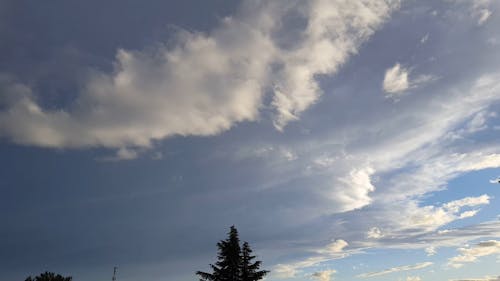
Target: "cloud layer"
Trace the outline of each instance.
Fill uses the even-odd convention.
[[[49,147],[107,147],[111,148],[150,147],[153,141],[176,135],[187,136],[205,136],[214,135],[227,130],[239,122],[258,120],[263,104],[263,98],[266,92],[272,92],[272,106],[275,110],[274,125],[281,130],[289,122],[294,120],[317,100],[321,91],[314,76],[333,74],[374,32],[398,5],[398,1],[331,1],[317,0],[304,3],[289,2],[269,3],[245,3],[236,16],[222,20],[219,26],[207,34],[184,31],[180,30],[170,44],[143,51],[118,50],[113,73],[94,72],[70,107],[55,110],[44,108],[37,101],[37,94],[21,83],[14,81],[4,81],[2,88],[7,97],[2,100],[3,108],[0,112],[0,134],[9,138],[15,143]],[[305,22],[298,30],[290,30],[285,20]],[[118,157],[131,158],[131,154],[117,153]]]

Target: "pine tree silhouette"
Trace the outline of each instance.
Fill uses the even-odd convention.
[[[264,270],[258,270],[261,264],[261,260],[253,262],[251,261],[257,257],[251,255],[252,251],[248,243],[249,242],[244,242],[243,245],[242,250],[241,273],[241,281],[256,281],[262,279],[270,271]]]
[[[264,270],[260,271],[258,270],[261,264],[261,261],[251,262],[256,257],[251,255],[252,251],[246,241],[243,245],[243,251],[241,251],[237,229],[232,225],[228,234],[228,238],[217,243],[218,251],[217,261],[214,265],[210,263],[213,273],[198,271],[195,273],[200,276],[200,281],[254,281],[259,280],[269,272]]]

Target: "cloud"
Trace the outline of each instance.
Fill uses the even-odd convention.
[[[386,70],[383,82],[383,90],[390,96],[394,96],[402,93],[409,89],[416,88],[423,85],[427,84],[438,79],[438,77],[432,75],[424,74],[417,76],[410,80],[410,70],[402,66],[398,62],[394,66]],[[427,39],[422,42],[423,44]]]
[[[333,275],[338,271],[334,270],[323,270],[325,271],[321,271],[313,273],[312,276],[320,281],[329,281],[333,280]]]
[[[390,94],[400,93],[408,89],[410,85],[408,77],[408,70],[404,68],[397,62],[394,66],[386,70],[383,82],[383,87],[384,91]]]
[[[476,133],[474,132],[482,131],[488,128],[487,122],[489,118],[494,117],[495,117],[496,113],[492,112],[482,111],[473,116],[473,117],[468,123],[464,129],[467,133]]]
[[[483,241],[471,247],[463,248],[459,248],[458,250],[461,254],[457,256],[450,258],[448,264],[450,266],[456,268],[462,267],[466,263],[476,262],[480,256],[481,257],[500,253],[500,241],[494,240],[489,240],[487,241]]]
[[[482,25],[489,19],[492,14],[492,12],[490,10],[486,9],[480,9],[482,10],[478,11],[478,22],[477,20],[478,25]]]
[[[429,33],[427,33],[421,38],[420,43],[423,44],[424,44],[428,41],[429,37]]]
[[[478,210],[461,212],[462,208],[489,204],[490,197],[487,195],[483,195],[478,197],[468,197],[458,200],[452,201],[442,205],[441,207],[429,206],[418,207],[417,205],[410,204],[408,208],[399,211],[406,216],[407,216],[408,220],[402,223],[399,227],[404,226],[414,229],[421,229],[425,231],[434,230],[455,220],[471,217],[477,213]]]
[[[432,256],[436,254],[437,252],[436,247],[432,246],[428,246],[430,247],[425,248],[425,252],[427,253],[427,256]]]
[[[461,228],[454,229],[442,230],[435,232],[431,233],[419,238],[427,243],[435,246],[444,247],[454,247],[465,244],[471,241],[488,237],[496,237],[500,235],[500,221],[497,220],[493,221],[485,222]]]
[[[342,252],[344,248],[348,246],[349,245],[345,240],[339,239],[327,245],[325,250],[323,251],[327,253],[332,253],[334,254]]]
[[[469,210],[471,211],[466,211],[462,213],[459,215],[459,219],[462,219],[472,217],[476,215],[479,211],[480,210]]]
[[[342,239],[338,239],[322,248],[315,251],[316,254],[305,259],[290,263],[286,264],[279,264],[274,267],[272,271],[275,277],[278,278],[283,279],[295,277],[306,268],[310,268],[333,259],[339,259],[348,256],[356,251],[345,250],[345,248],[349,246],[348,242]],[[334,270],[327,270],[314,273],[313,277],[319,278],[320,280],[330,280],[331,276],[337,271]],[[328,278],[326,279],[321,279],[322,278]]]
[[[345,188],[339,189],[335,189],[335,193],[331,196],[334,196],[336,200],[340,201],[346,210],[351,210],[363,207],[371,203],[371,199],[368,194],[376,189],[371,182],[371,176],[376,171],[370,167],[365,168],[351,170],[348,176],[343,177],[339,178],[339,183],[346,187]]]
[[[372,227],[367,233],[367,238],[379,239],[380,238],[385,237],[380,229],[381,228],[376,227]]]
[[[451,230],[447,232],[438,231],[444,226],[454,221],[472,216],[483,206],[490,202],[490,198],[487,194],[475,197],[467,197],[437,205],[421,206],[422,195],[446,188],[447,182],[463,173],[500,166],[500,159],[496,153],[499,147],[494,144],[490,145],[456,146],[456,140],[448,139],[447,133],[461,127],[470,118],[498,99],[496,83],[486,75],[472,82],[472,87],[465,91],[460,91],[460,97],[449,96],[444,100],[434,100],[428,101],[434,105],[439,104],[444,106],[439,108],[411,109],[394,118],[403,118],[405,122],[397,125],[396,137],[388,136],[378,137],[368,144],[363,142],[362,149],[346,152],[335,147],[340,152],[327,154],[323,151],[331,151],[330,147],[317,142],[311,145],[318,149],[318,154],[308,151],[298,152],[302,155],[312,154],[307,175],[317,177],[330,173],[337,179],[352,179],[343,181],[336,181],[334,188],[324,190],[329,199],[322,206],[321,211],[330,210],[331,219],[321,223],[337,225],[338,230],[333,229],[327,235],[335,237],[349,237],[349,248],[343,255],[334,257],[311,255],[318,258],[316,262],[326,262],[334,258],[341,258],[373,248],[416,249],[455,247],[471,240],[498,235],[500,228],[497,222],[475,225],[469,228]],[[341,190],[365,186],[362,190],[370,190],[367,194],[368,201],[360,198],[360,204],[367,201],[362,208],[343,209],[344,204],[351,207],[356,206],[343,199]],[[382,127],[387,132],[387,123],[381,124],[369,122],[352,130],[363,132],[362,138],[368,138],[366,128],[377,130]],[[374,226],[381,230],[383,237],[375,239],[366,236]],[[415,126],[408,124],[410,114],[417,114],[419,122]],[[318,263],[305,263],[301,266],[312,266]],[[334,201],[337,209],[329,209]],[[317,159],[329,159],[318,163]],[[383,119],[390,122],[395,119]]]
[[[490,197],[487,195],[482,195],[478,197],[467,197],[462,199],[449,202],[443,205],[443,208],[447,210],[448,211],[455,213],[459,212],[460,208],[465,207],[471,207],[481,205],[489,204]]]
[[[477,25],[481,26],[482,25],[486,23],[490,17],[491,17],[492,13],[490,9],[491,1],[489,0],[476,0],[472,1],[468,1],[472,3],[472,14],[477,20]]]
[[[482,25],[487,22],[490,17],[492,13],[490,8],[491,2],[490,0],[475,0],[469,1],[465,0],[454,0],[456,3],[468,5],[471,16],[477,21],[477,25],[481,26]]]
[[[406,281],[421,281],[422,279],[418,276],[408,276],[406,279]]]
[[[500,281],[500,276],[495,277],[493,276],[488,276],[481,278],[477,278],[459,279],[451,279],[448,281]]]
[[[449,181],[465,173],[500,166],[497,144],[477,141],[470,145],[457,144],[457,139],[450,139],[448,134],[460,129],[474,116],[498,100],[498,83],[493,78],[496,74],[480,76],[471,80],[462,87],[437,96],[428,95],[419,107],[410,104],[393,115],[389,114],[378,120],[367,118],[362,123],[352,125],[348,131],[351,135],[337,128],[334,134],[325,136],[325,140],[314,140],[293,148],[302,157],[302,161],[296,161],[297,168],[292,174],[307,184],[307,191],[319,194],[314,206],[296,207],[302,217],[306,212],[313,224],[336,225],[327,232],[314,235],[316,241],[330,237],[349,237],[349,248],[335,257],[316,254],[326,248],[311,242],[311,248],[320,250],[301,253],[314,259],[304,258],[305,263],[291,262],[292,267],[298,270],[337,258],[341,258],[373,248],[416,249],[455,247],[478,238],[493,237],[499,233],[500,228],[497,222],[444,232],[438,230],[452,222],[475,215],[482,206],[488,204],[491,199],[487,194],[475,197],[467,197],[435,205],[421,205],[423,196],[446,188]],[[367,236],[375,226],[382,232],[383,237],[374,239]],[[346,191],[363,196],[349,196],[350,200],[346,200]],[[384,133],[370,135],[371,130]],[[345,146],[337,145],[342,141],[347,142]],[[290,185],[281,183],[288,191]]]
[[[278,113],[274,123],[277,129],[282,129],[289,122],[298,118],[298,114],[303,111],[316,101],[322,92],[314,78],[315,74],[334,74],[342,64],[346,62],[349,56],[356,53],[360,44],[367,40],[384,21],[391,11],[399,7],[399,1],[334,1],[322,1],[316,1],[309,11],[307,27],[301,42],[290,52],[286,52],[282,55],[286,58],[280,78],[274,85],[274,95],[272,104],[276,107]]]
[[[115,156],[105,157],[98,158],[98,160],[107,161],[115,161],[126,160],[130,160],[134,159],[138,157],[138,152],[132,149],[124,147],[122,147],[117,151]]]
[[[246,27],[241,23],[231,23],[227,21],[210,36],[199,34],[182,33],[177,36],[178,46],[171,49],[161,47],[153,53],[118,50],[113,74],[99,73],[94,74],[78,97],[71,109],[51,111],[42,108],[35,101],[34,95],[30,93],[25,94],[15,102],[8,105],[8,109],[0,112],[0,132],[17,143],[50,147],[82,147],[97,146],[122,148],[131,146],[150,147],[153,141],[176,135],[213,135],[229,129],[234,123],[257,118],[262,93],[261,84],[266,67],[264,62],[268,55],[258,55],[261,49],[269,49],[268,40],[258,31]],[[226,40],[232,45],[222,46],[217,42]],[[244,47],[241,52],[235,48]]]
[[[423,262],[425,263],[421,263],[413,265],[408,265],[390,268],[382,271],[366,273],[361,274],[356,277],[365,278],[374,277],[388,274],[396,272],[405,271],[416,270],[425,268],[430,266],[434,264],[431,262]]]
[[[122,159],[133,158],[122,153],[136,147],[151,147],[156,141],[175,136],[212,136],[228,130],[238,123],[258,120],[263,105],[265,92],[272,92],[271,106],[275,108],[274,125],[281,130],[315,102],[322,92],[315,78],[318,74],[333,75],[382,24],[393,10],[399,7],[399,1],[334,1],[317,0],[300,3],[282,2],[243,3],[237,15],[222,20],[218,26],[206,34],[180,30],[171,40],[171,44],[138,51],[121,49],[117,51],[114,68],[110,73],[95,70],[70,107],[53,110],[43,107],[29,87],[18,82],[12,82],[2,89],[9,98],[0,113],[0,134],[19,144],[61,148],[102,147],[124,149],[121,153]],[[299,30],[293,30],[283,23],[283,18],[293,15],[308,23]],[[298,39],[281,42],[281,38],[290,33],[299,34]]]
[[[271,271],[274,277],[281,279],[284,279],[296,277],[300,273],[301,273],[304,268],[308,268],[319,264],[325,261],[330,260],[321,255],[317,255],[300,261],[286,264],[276,264]]]
[[[277,264],[273,269],[272,274],[277,278],[284,279],[291,278],[295,277],[297,273],[297,269],[291,265],[283,264]]]

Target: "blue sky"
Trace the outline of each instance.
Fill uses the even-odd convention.
[[[500,281],[500,185],[490,182],[500,176],[500,30],[500,2],[485,0],[402,1],[392,0],[336,1],[156,1],[116,0],[78,2],[0,0],[0,219],[0,280],[18,280],[48,270],[74,276],[74,280],[107,280],[118,265],[118,280],[194,280],[196,270],[206,270],[215,259],[217,243],[234,223],[271,273],[265,280],[392,280],[396,281],[457,280]]]

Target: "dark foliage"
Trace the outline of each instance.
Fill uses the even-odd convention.
[[[228,234],[228,238],[217,243],[218,251],[217,261],[215,265],[209,264],[213,272],[209,273],[200,271],[196,272],[201,281],[254,281],[262,279],[268,272],[264,270],[260,271],[258,270],[261,264],[261,261],[257,261],[253,262],[254,256],[251,255],[252,251],[248,243],[244,242],[242,250],[240,247],[238,233],[235,227],[232,225]]]
[[[25,279],[25,281],[71,281],[72,279],[72,277],[64,277],[58,274],[57,275],[54,273],[50,272],[46,272],[41,274],[40,275],[33,278],[31,276]]]
[[[264,270],[258,270],[261,265],[261,261],[257,261],[253,262],[256,257],[251,255],[252,251],[248,243],[244,241],[242,249],[241,272],[241,281],[256,281],[262,279],[270,271]]]

